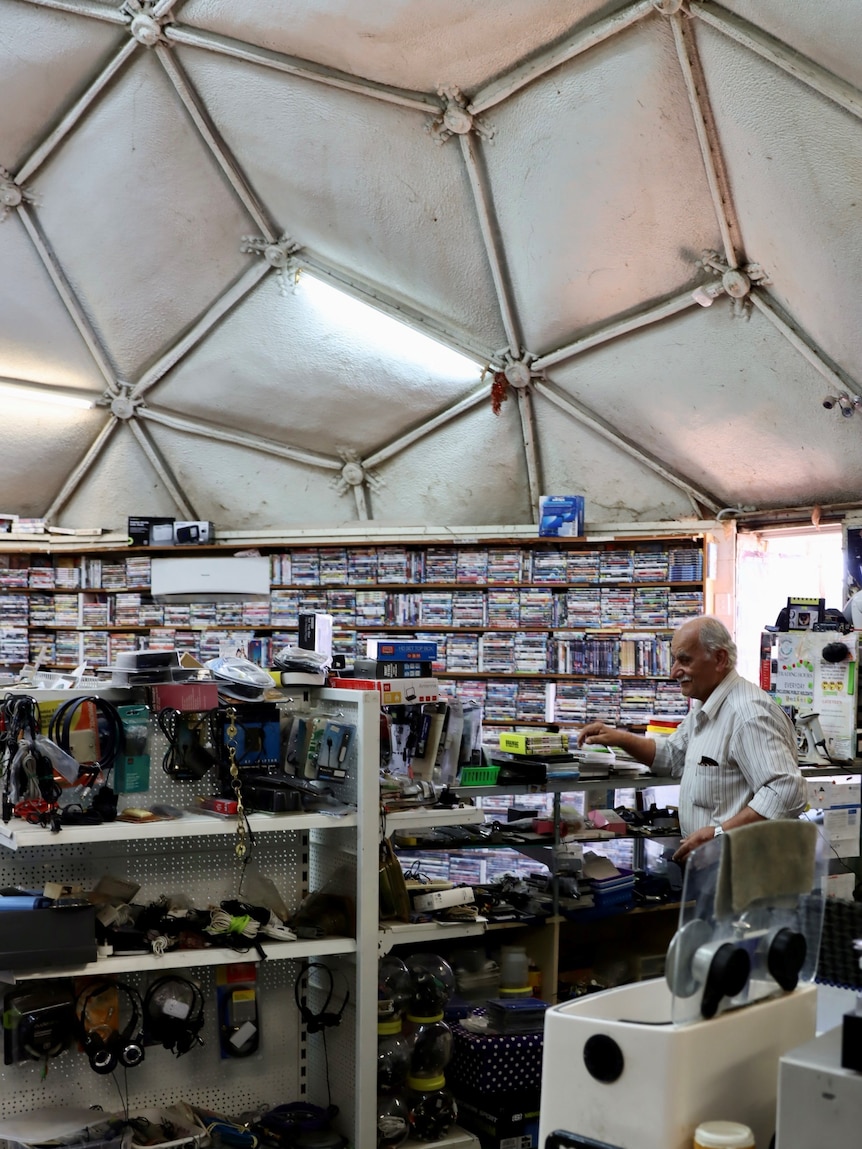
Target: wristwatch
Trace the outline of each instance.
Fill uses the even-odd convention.
[[[724,832],[723,825],[719,824],[714,827],[714,837],[716,837]]]

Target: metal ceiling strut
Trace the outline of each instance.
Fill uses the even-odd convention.
[[[342,460],[329,457],[264,438],[212,424],[202,420],[184,416],[149,406],[141,406],[137,412],[138,418],[215,441],[227,443],[327,470],[340,471],[343,465]]]
[[[98,459],[104,447],[120,423],[118,418],[111,416],[106,422],[88,449],[84,456],[69,474],[60,491],[43,513],[42,517],[48,521],[53,521]]]
[[[674,14],[669,17],[675,45],[689,100],[708,185],[721,235],[727,265],[734,269],[739,266],[742,243],[738,221],[730,189],[730,185],[700,58],[696,43],[688,18]]]
[[[693,307],[695,303],[690,289],[663,302],[650,306],[645,310],[612,321],[608,324],[560,348],[538,357],[534,360],[532,367],[539,372],[543,372],[548,368],[572,358],[595,347],[638,329],[649,326]]]
[[[862,91],[745,20],[723,8],[692,0],[689,11],[695,16],[840,106],[858,118],[862,118]]]
[[[23,203],[17,208],[17,216],[27,232],[67,311],[106,381],[108,394],[115,395],[119,393],[116,381],[116,374],[79,301],[72,289],[61,267],[35,219]]]
[[[140,397],[153,387],[199,342],[205,337],[218,321],[249,293],[270,270],[267,264],[254,261],[243,274],[218,297],[192,327],[183,335],[153,364],[146,370],[132,389],[132,396]]]
[[[201,137],[215,159],[237,196],[268,242],[274,242],[278,234],[261,203],[248,182],[237,161],[225,144],[204,108],[195,90],[170,50],[161,45],[155,45],[154,51]]]
[[[425,113],[438,113],[441,108],[440,102],[433,95],[396,88],[363,79],[308,61],[256,46],[221,35],[203,31],[173,23],[164,28],[165,37],[171,42],[205,49],[253,64],[292,75],[296,77]]]
[[[151,437],[148,430],[137,419],[129,419],[128,424],[129,429],[152,466],[160,480],[172,498],[186,520],[196,521],[200,518],[195,509],[186,497],[179,484]]]
[[[685,493],[689,498],[698,515],[701,513],[698,504],[715,512],[721,509],[723,503],[712,495],[700,489],[686,479],[680,476],[614,430],[598,416],[576,401],[561,393],[546,380],[534,380],[533,387],[535,391],[583,425],[590,429]]]
[[[501,102],[547,73],[634,24],[653,12],[652,0],[637,0],[633,4],[580,30],[561,42],[534,56],[478,92],[469,103],[468,110],[476,115]]]
[[[16,182],[22,183],[32,176],[76,125],[100,94],[135,52],[139,45],[133,40],[125,41],[117,53],[67,112],[62,117],[59,122],[30,154],[17,173]]]

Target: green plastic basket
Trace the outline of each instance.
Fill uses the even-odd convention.
[[[461,769],[458,784],[462,786],[488,786],[496,784],[500,771],[500,766],[466,766]]]

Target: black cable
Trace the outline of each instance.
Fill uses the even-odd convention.
[[[94,776],[101,772],[107,778],[117,759],[123,754],[125,747],[125,732],[120,714],[115,706],[107,700],[96,696],[79,696],[63,702],[52,715],[49,727],[49,737],[66,753],[73,757],[70,742],[74,718],[86,704],[92,704],[95,709],[97,726],[98,759],[90,763],[82,763]]]

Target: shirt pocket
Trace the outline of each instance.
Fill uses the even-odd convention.
[[[713,810],[718,802],[720,788],[721,766],[714,760],[703,755],[694,768],[694,784],[692,788],[692,802],[697,806]]]

